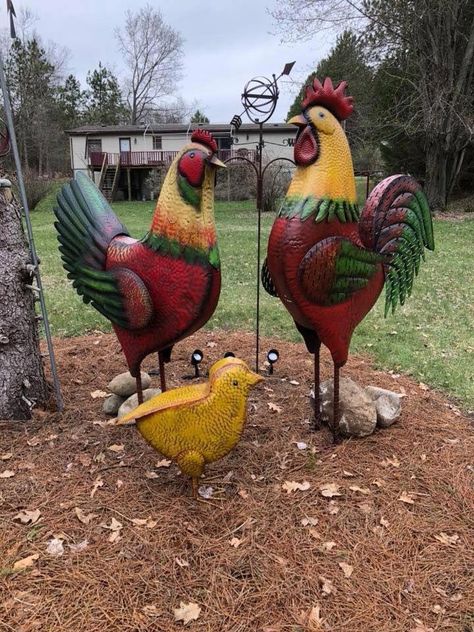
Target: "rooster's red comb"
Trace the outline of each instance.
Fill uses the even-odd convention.
[[[344,94],[347,85],[347,81],[341,81],[335,89],[332,82],[332,80],[327,76],[322,84],[316,77],[311,85],[306,86],[305,95],[302,104],[302,110],[315,105],[320,105],[327,108],[335,116],[341,121],[348,118],[353,111],[353,97]]]
[[[210,132],[206,130],[202,129],[198,129],[193,132],[191,139],[192,142],[197,142],[206,146],[210,148],[214,153],[218,149],[216,141]]]

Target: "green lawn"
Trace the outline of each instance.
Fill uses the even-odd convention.
[[[459,399],[468,408],[474,408],[473,350],[474,288],[472,281],[472,245],[474,241],[474,218],[461,221],[435,221],[436,252],[429,253],[416,281],[411,300],[393,316],[383,319],[383,294],[377,305],[357,329],[353,337],[352,352],[371,353],[379,367],[412,374],[417,379],[444,390]],[[256,287],[256,216],[251,202],[216,203],[216,215],[222,264],[223,286],[219,305],[207,327],[252,330],[254,326]],[[92,308],[84,305],[71,287],[61,266],[51,210],[54,197],[49,195],[32,215],[37,247],[42,263],[42,272],[52,329],[57,336],[72,336],[95,330],[111,331],[109,323]],[[278,300],[270,298],[262,289],[261,316],[261,335],[275,335],[291,340],[300,339],[288,314]],[[141,236],[149,226],[154,206],[152,202],[114,203],[114,209],[133,236]],[[263,216],[262,254],[266,248],[266,240],[273,217]]]

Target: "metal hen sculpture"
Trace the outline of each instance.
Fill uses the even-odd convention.
[[[126,357],[130,372],[136,378],[138,398],[142,401],[140,365],[146,355],[159,351],[162,390],[166,390],[164,363],[169,357],[173,345],[202,327],[213,314],[219,298],[221,281],[220,266],[214,217],[214,187],[216,166],[225,166],[217,157],[217,145],[211,134],[203,130],[197,130],[172,163],[163,184],[149,231],[141,240],[132,239],[97,188],[87,176],[78,173],[77,179],[63,186],[58,198],[56,227],[64,266],[77,292],[111,322]]]
[[[375,187],[359,214],[351,153],[342,123],[353,112],[353,98],[345,95],[346,82],[342,82],[335,88],[327,77],[322,85],[317,79],[307,87],[300,114],[288,121],[299,127],[294,149],[294,157],[297,167],[283,204],[273,225],[269,239],[267,257],[262,270],[262,282],[269,293],[279,297],[292,316],[309,352],[314,354],[315,402],[315,426],[320,426],[320,369],[319,358],[321,342],[330,350],[334,364],[334,404],[333,435],[335,441],[339,411],[339,371],[347,360],[352,333],[376,302],[384,284],[386,288],[385,314],[409,296],[425,247],[432,250],[434,246],[432,222],[427,200],[418,183],[409,175],[397,175],[386,178]]]

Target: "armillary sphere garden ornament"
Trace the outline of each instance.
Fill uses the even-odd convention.
[[[257,158],[255,162],[243,156],[235,156],[230,158],[225,162],[238,161],[243,161],[249,164],[254,170],[257,181],[257,197],[256,202],[258,219],[257,228],[257,281],[256,312],[256,336],[255,371],[259,369],[260,306],[260,280],[261,258],[261,218],[263,203],[263,182],[265,173],[269,166],[279,160],[283,160],[295,164],[291,159],[281,157],[271,160],[263,168],[263,149],[265,145],[263,137],[263,125],[270,119],[274,112],[279,98],[278,80],[283,76],[289,75],[295,62],[286,63],[278,78],[274,73],[271,79],[261,76],[256,77],[247,82],[241,96],[241,102],[244,108],[243,113],[233,116],[230,125],[237,132],[242,123],[242,114],[246,114],[252,123],[259,125],[259,138],[257,146]]]

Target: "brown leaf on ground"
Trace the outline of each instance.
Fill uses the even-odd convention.
[[[281,413],[282,411],[282,407],[272,402],[268,402],[267,405],[269,409],[273,412]]]
[[[93,498],[99,488],[103,487],[104,483],[104,482],[99,476],[94,482],[92,489],[90,493],[90,498]]]
[[[323,576],[319,576],[319,584],[322,595],[326,597],[334,593],[335,592],[335,588],[332,581],[328,579]]]
[[[32,525],[36,523],[39,519],[41,515],[41,511],[38,509],[34,510],[24,510],[15,515],[14,520],[19,520],[23,524],[28,524]]]
[[[392,455],[392,458],[388,457],[384,459],[380,462],[383,467],[387,467],[391,466],[396,468],[400,468],[400,463],[398,459],[397,459],[395,455]]]
[[[155,466],[157,469],[162,468],[167,468],[171,465],[172,461],[167,459],[162,459],[155,464]]]
[[[124,445],[122,444],[115,444],[108,446],[107,450],[117,453],[124,451]]]
[[[367,488],[362,488],[356,485],[348,487],[351,491],[360,493],[364,495],[368,495],[371,494],[371,490]]]
[[[35,561],[39,558],[39,554],[33,554],[29,556],[15,562],[13,566],[13,570],[16,571],[24,570],[25,569],[33,566]]]
[[[320,485],[319,489],[322,496],[327,498],[331,498],[336,496],[340,496],[342,495],[339,491],[340,486],[338,484],[332,483],[325,483],[327,484]]]
[[[146,471],[145,476],[148,479],[155,479],[159,478],[159,475],[155,472],[151,470],[147,470],[149,471]]]
[[[240,539],[236,537],[233,537],[229,542],[229,543],[232,547],[237,548],[239,547],[243,540]]]
[[[123,527],[122,523],[121,523],[114,517],[112,517],[111,520],[110,524],[108,524],[104,522],[100,523],[100,525],[102,528],[110,530],[115,532],[120,531]]]
[[[1,473],[0,474],[0,479],[3,479],[10,478],[14,476],[15,476],[15,472],[10,470],[5,470]]]
[[[350,578],[352,574],[354,569],[352,568],[354,567],[349,564],[344,562],[339,562],[338,564],[339,566],[342,570],[346,578]]]
[[[85,514],[85,512],[80,508],[75,506],[74,511],[76,516],[81,523],[88,525],[92,520],[98,516],[98,515],[93,513]]]
[[[12,451],[7,453],[3,453],[5,454],[0,455],[0,460],[2,461],[6,461],[11,459],[13,455]]]
[[[143,612],[146,616],[151,617],[159,616],[163,613],[162,612],[156,605],[152,604],[147,604],[149,605],[145,605],[142,609]]]
[[[285,481],[282,485],[282,489],[286,491],[288,495],[289,494],[295,491],[306,491],[310,489],[310,484],[308,481],[304,481],[301,483],[294,481]]]
[[[459,539],[459,535],[455,534],[451,535],[451,536],[444,532],[442,532],[434,536],[436,540],[448,546],[454,546],[458,543]]]
[[[401,495],[398,499],[400,501],[406,504],[414,505],[415,501],[413,497],[410,493],[403,491]]]
[[[104,398],[108,397],[109,394],[107,392],[100,390],[96,390],[92,392],[91,391],[90,396],[94,399],[100,398]]]
[[[182,621],[185,626],[192,621],[196,620],[200,617],[201,608],[197,604],[192,602],[188,603],[181,601],[180,603],[180,607],[173,610],[175,619],[175,621]]]

